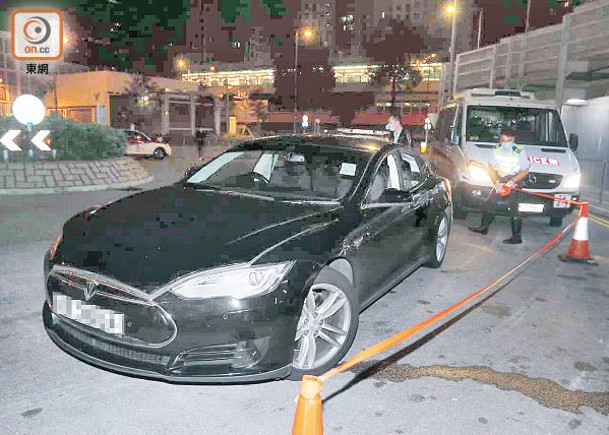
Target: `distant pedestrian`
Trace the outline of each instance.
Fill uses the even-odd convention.
[[[198,152],[199,157],[202,157],[203,147],[205,143],[205,136],[206,136],[205,132],[203,128],[200,128],[196,131],[195,136]]]
[[[404,128],[401,122],[399,115],[393,114],[389,116],[387,125],[385,129],[391,132],[390,141],[401,144],[408,147],[412,147],[412,139],[410,134],[408,130]]]
[[[498,196],[498,191],[503,183],[512,188],[522,188],[522,181],[528,176],[530,165],[524,147],[514,144],[515,134],[513,130],[503,130],[500,135],[500,142],[494,150],[488,163],[489,173],[495,187],[491,192],[486,202],[480,226],[469,226],[470,231],[482,234],[487,234],[489,228],[494,219]],[[519,210],[519,205],[521,198],[521,193],[512,190],[507,198],[509,203],[512,236],[502,242],[509,244],[522,244],[521,232],[522,228],[522,220]]]

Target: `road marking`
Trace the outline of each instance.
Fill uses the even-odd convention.
[[[591,221],[607,228],[609,228],[609,221],[593,215],[589,215],[589,217]]]

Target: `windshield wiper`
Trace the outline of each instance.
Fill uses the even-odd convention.
[[[259,194],[248,192],[232,190],[223,190],[222,193],[225,194],[242,196],[273,201],[276,199],[273,197]]]
[[[334,205],[336,204],[340,204],[340,201],[332,199],[317,199],[311,198],[313,199],[285,199],[281,201],[284,202],[294,204],[306,204],[310,203],[321,204],[330,204]]]
[[[204,190],[202,189],[208,190],[212,190],[216,191],[220,190],[220,187],[208,184],[202,183],[200,183],[186,182],[185,185],[193,187],[198,190]]]

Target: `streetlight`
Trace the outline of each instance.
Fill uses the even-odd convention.
[[[451,36],[450,51],[450,55],[449,86],[448,88],[449,92],[452,92],[454,84],[454,76],[456,53],[456,35],[457,25],[456,20],[458,12],[457,4],[457,0],[453,0],[453,3],[445,8],[445,10],[448,14],[452,14]]]
[[[482,30],[484,21],[484,9],[480,7],[474,9],[479,13],[478,20],[478,26],[477,45],[477,49],[479,49],[481,45]]]
[[[189,72],[190,67],[189,60],[183,56],[179,56],[176,60],[175,62],[175,66],[178,71],[182,72],[186,71]]]
[[[302,33],[302,36],[305,41],[312,39],[314,32],[310,27],[296,29],[295,35],[295,56],[294,89],[294,102],[293,125],[293,133],[296,134],[297,130],[297,121],[298,99],[298,54],[299,38],[299,34]]]

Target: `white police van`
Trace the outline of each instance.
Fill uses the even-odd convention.
[[[458,93],[441,110],[434,124],[434,136],[430,142],[428,159],[437,173],[449,179],[453,188],[453,194],[455,218],[465,218],[469,210],[481,209],[493,186],[488,170],[488,162],[499,139],[500,130],[508,128],[516,131],[516,144],[524,146],[531,164],[529,177],[525,180],[525,190],[553,195],[567,199],[578,200],[581,174],[579,164],[573,152],[578,147],[578,137],[574,134],[567,140],[556,106],[550,102],[537,100],[533,93],[503,89],[474,88]],[[549,215],[551,226],[560,226],[564,216],[574,208],[568,204],[561,201],[529,196],[519,207],[523,215]],[[497,213],[507,213],[507,201],[499,200]]]

